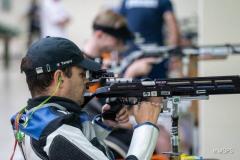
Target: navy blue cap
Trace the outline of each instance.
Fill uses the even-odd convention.
[[[54,71],[63,68],[75,65],[87,70],[92,71],[97,71],[101,69],[101,68],[100,64],[94,61],[84,57],[84,53],[80,50],[78,46],[71,41],[67,39],[58,37],[47,37],[41,39],[33,44],[32,44],[27,53],[27,57],[31,59],[32,64],[31,68],[27,70],[22,70],[26,73],[29,72],[33,73],[38,74]]]

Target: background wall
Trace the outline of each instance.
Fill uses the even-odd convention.
[[[173,4],[176,6],[174,6],[176,13],[176,17],[177,15],[178,19],[187,18],[194,16],[197,16],[198,12],[198,5],[197,0],[172,0]]]
[[[207,101],[201,101],[200,108],[200,154],[205,158],[217,158],[223,160],[232,160],[239,159],[240,155],[240,146],[239,141],[240,129],[239,116],[240,110],[239,103],[240,95],[225,95],[223,96],[213,96]],[[238,31],[240,27],[240,21],[238,20],[240,15],[239,9],[240,1],[236,0],[200,0],[198,6],[199,4],[199,44],[211,44],[240,43],[240,32]],[[225,60],[204,61],[200,63],[199,71],[201,76],[218,75],[231,75],[235,74],[239,75],[240,71],[240,56],[230,56]]]

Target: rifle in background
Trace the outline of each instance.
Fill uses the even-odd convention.
[[[154,57],[159,58],[159,63],[165,59],[170,57],[173,56],[179,56],[183,57],[188,56],[197,56],[202,59],[220,58],[224,58],[229,55],[232,54],[239,54],[240,52],[240,44],[226,44],[224,45],[215,45],[195,46],[182,47],[178,46],[165,46],[147,45],[143,45],[139,46],[140,50],[135,51],[126,57],[121,61],[121,65],[114,69],[115,71],[116,69],[117,73],[121,73],[131,64],[136,60],[138,59],[150,57]]]

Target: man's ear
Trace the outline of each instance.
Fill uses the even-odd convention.
[[[62,71],[60,70],[56,70],[54,74],[53,81],[54,79],[54,83],[58,85],[60,83],[61,84],[65,81],[62,79],[64,79],[63,75],[64,76]]]

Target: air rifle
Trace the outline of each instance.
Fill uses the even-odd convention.
[[[240,94],[240,76],[236,75],[234,76],[223,76],[201,77],[182,78],[160,79],[153,80],[145,79],[134,79],[116,78],[112,77],[108,78],[101,78],[97,81],[101,82],[101,87],[97,89],[95,93],[89,94],[88,96],[103,98],[112,97],[117,97],[121,99],[137,98],[139,100],[150,97],[162,97],[167,98],[175,96],[184,97],[194,98],[198,99],[198,97],[213,95],[224,94]]]
[[[135,105],[142,101],[143,101],[150,97],[163,97],[165,102],[162,109],[167,112],[169,109],[167,106],[167,101],[172,100],[176,97],[180,97],[181,100],[195,100],[208,99],[209,95],[228,94],[240,94],[240,76],[237,75],[233,76],[226,76],[204,77],[181,78],[161,79],[152,80],[146,79],[129,79],[121,78],[107,77],[96,79],[90,82],[89,87],[93,84],[97,84],[97,89],[91,93],[85,94],[85,99],[91,99],[92,97],[105,98],[117,98],[117,104],[128,105]],[[113,106],[111,113],[112,115],[119,110],[119,108]],[[114,117],[109,114],[108,117]]]
[[[135,79],[115,78],[112,76],[107,77],[108,75],[106,71],[98,73],[103,74],[102,79],[100,74],[98,74],[98,79],[93,80],[88,84],[90,85],[98,83],[98,88],[92,93],[85,95],[86,98],[90,98],[94,97],[114,99],[112,103],[113,105],[110,111],[105,112],[101,115],[106,119],[114,119],[114,114],[116,114],[122,104],[127,105],[135,105],[149,97],[163,97],[162,112],[171,112],[172,125],[171,128],[171,140],[172,148],[171,152],[164,152],[169,155],[171,160],[179,159],[181,155],[179,152],[179,136],[178,129],[179,111],[178,111],[180,100],[195,100],[208,99],[210,95],[240,94],[240,76],[236,75],[230,76],[222,76],[200,77],[182,78],[160,79],[153,80],[147,79]],[[172,102],[172,108],[167,108],[167,104],[168,100]]]
[[[102,83],[99,88],[93,93],[88,95],[87,97],[112,98],[116,98],[115,105],[120,103],[128,105],[132,105],[137,104],[142,101],[146,98],[153,97],[163,97],[163,103],[162,110],[168,113],[171,109],[172,128],[171,126],[171,136],[172,152],[164,152],[169,155],[171,160],[178,160],[181,155],[179,152],[179,143],[178,124],[179,116],[178,109],[180,101],[184,99],[191,100],[196,100],[207,99],[209,95],[232,94],[240,94],[240,76],[236,75],[232,76],[199,77],[185,78],[162,79],[150,80],[147,79],[143,80],[138,80],[119,78],[110,77],[97,80]],[[103,118],[112,118],[115,116],[112,116],[117,109],[112,106],[113,110],[107,113],[103,113]],[[167,101],[172,101],[172,109],[167,107]]]

